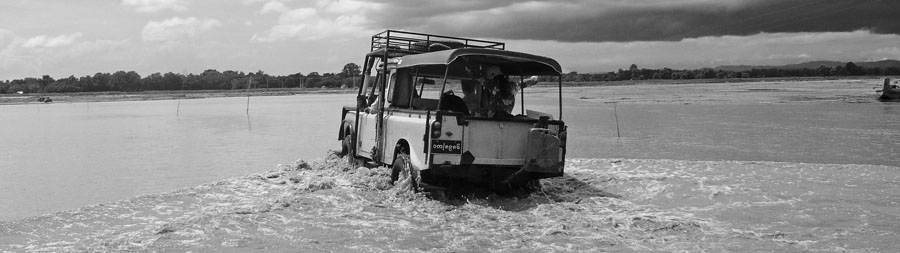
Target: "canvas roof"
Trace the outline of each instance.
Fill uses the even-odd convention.
[[[398,63],[397,68],[406,68],[419,67],[420,71],[432,74],[442,74],[446,65],[449,69],[450,75],[461,74],[465,71],[465,66],[474,66],[473,64],[485,66],[493,65],[501,68],[504,74],[511,75],[531,76],[532,75],[561,75],[561,67],[557,61],[547,57],[512,51],[478,48],[460,48],[427,53],[403,56]]]

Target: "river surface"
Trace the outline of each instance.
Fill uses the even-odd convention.
[[[11,220],[143,195],[170,191],[232,177],[270,170],[277,164],[289,164],[299,158],[307,160],[324,157],[330,149],[338,149],[337,132],[341,106],[355,100],[351,94],[317,94],[274,97],[255,97],[247,98],[219,98],[184,100],[10,105],[0,106],[0,220]],[[566,89],[564,119],[569,126],[569,158],[618,158],[711,161],[729,160],[837,164],[862,164],[900,166],[900,145],[895,144],[900,134],[900,105],[876,103],[781,103],[691,104],[613,103],[584,94],[599,88]],[[525,95],[530,109],[555,112],[555,94],[538,88]]]

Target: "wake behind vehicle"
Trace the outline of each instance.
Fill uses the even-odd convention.
[[[350,160],[392,166],[392,181],[409,180],[414,188],[452,188],[475,184],[497,189],[510,189],[533,185],[538,179],[563,176],[566,147],[566,124],[549,113],[526,109],[524,103],[526,80],[535,76],[561,77],[560,65],[551,58],[505,50],[505,44],[499,42],[388,30],[372,36],[370,52],[366,55],[357,97],[356,105],[343,107],[338,139],[342,141],[342,154]],[[557,117],[562,117],[561,86],[560,80],[558,111]]]

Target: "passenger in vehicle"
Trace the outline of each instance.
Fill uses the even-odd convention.
[[[504,75],[499,77],[494,80],[499,84],[497,90],[494,108],[497,113],[506,116],[511,116],[512,111],[515,105],[515,96],[517,92],[517,86],[514,82],[510,82],[507,77]]]
[[[481,100],[483,116],[490,117],[510,117],[515,104],[516,84],[508,80],[507,76],[503,74],[499,67],[495,66],[490,66],[485,72],[484,78],[482,79],[483,85]]]
[[[463,99],[456,95],[452,91],[448,91],[442,95],[440,105],[441,110],[449,110],[449,111],[462,113],[468,115],[469,111],[465,102]]]

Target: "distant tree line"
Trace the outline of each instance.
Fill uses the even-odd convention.
[[[163,90],[220,90],[258,88],[322,88],[354,87],[359,81],[361,70],[359,64],[347,63],[339,73],[324,73],[312,72],[305,75],[298,73],[287,75],[270,75],[261,71],[245,73],[229,70],[222,72],[210,68],[199,74],[155,73],[142,77],[134,71],[119,71],[112,73],[98,73],[81,77],[70,76],[65,78],[55,79],[47,75],[37,78],[29,78],[0,81],[0,93],[14,93],[20,91],[28,93],[100,92],[109,91],[129,92]],[[851,61],[841,66],[821,66],[815,69],[805,68],[765,68],[740,71],[706,68],[690,70],[674,70],[669,68],[657,69],[643,69],[634,64],[627,69],[604,73],[584,73],[570,72],[562,76],[563,82],[590,82],[662,79],[723,79],[746,78],[788,77],[846,76],[867,76],[900,75],[900,67],[872,68],[858,66]],[[556,81],[555,77],[543,76],[537,81]]]
[[[582,74],[575,72],[564,74],[561,79],[565,82],[587,82],[610,81],[637,80],[664,79],[670,80],[685,79],[721,79],[744,78],[789,77],[811,77],[834,76],[867,76],[900,75],[900,68],[895,67],[879,68],[869,68],[858,66],[851,61],[841,66],[828,67],[823,65],[815,69],[805,68],[769,68],[753,69],[745,71],[731,71],[719,69],[706,68],[690,70],[674,70],[669,68],[657,69],[643,69],[632,63],[628,70],[620,69],[614,72],[600,73],[588,73]],[[551,81],[556,79],[551,77],[543,77],[538,81]]]
[[[360,75],[360,67],[353,63],[347,63],[340,73],[328,73],[320,74],[316,72],[312,72],[305,75],[298,73],[287,75],[270,75],[260,71],[247,73],[229,70],[222,72],[212,69],[206,70],[199,74],[161,73],[154,73],[143,77],[133,71],[119,71],[112,73],[98,73],[81,77],[70,76],[65,78],[55,79],[46,74],[39,78],[30,78],[0,81],[0,93],[15,93],[21,91],[27,93],[101,92],[115,91],[122,92],[152,91],[159,90],[222,90],[255,88],[311,88],[353,86],[358,82]]]

